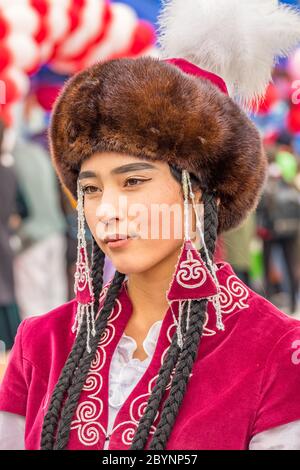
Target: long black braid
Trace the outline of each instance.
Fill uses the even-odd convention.
[[[203,330],[207,300],[195,301],[191,303],[190,322],[190,327],[186,334],[181,354],[177,342],[177,333],[174,334],[164,362],[159,372],[159,375],[149,400],[144,414],[140,420],[131,446],[131,450],[141,450],[145,448],[149,435],[150,429],[154,421],[174,367],[176,364],[175,374],[173,378],[169,396],[163,406],[159,423],[150,444],[150,450],[164,450],[169,436],[171,432],[183,398],[194,362],[196,358]],[[205,242],[208,250],[209,256],[213,259],[216,244],[218,219],[217,214],[217,204],[214,195],[204,193],[202,197],[205,209],[204,226]],[[201,255],[204,260],[206,259],[205,249],[201,248]]]
[[[55,433],[60,416],[61,410],[65,395],[71,384],[74,372],[79,363],[81,357],[86,346],[87,330],[83,326],[80,333],[77,337],[72,349],[68,357],[52,395],[50,404],[44,420],[41,438],[41,449],[45,450],[49,450],[53,449],[55,438]],[[103,274],[105,258],[104,254],[95,241],[93,239],[93,253],[92,257],[93,261],[91,273],[93,282],[93,290],[95,298],[95,303],[94,305],[95,311],[98,311],[99,305],[99,299],[103,284]]]
[[[67,399],[62,411],[61,418],[59,423],[56,443],[53,450],[63,450],[67,445],[69,438],[71,424],[74,413],[77,407],[80,396],[93,360],[97,350],[99,342],[106,328],[108,319],[117,299],[126,275],[116,272],[108,290],[103,307],[99,316],[96,321],[95,326],[97,332],[96,336],[92,338],[90,342],[91,352],[89,353],[85,350],[81,359],[78,367],[75,371]]]
[[[202,335],[208,299],[204,299],[199,301],[193,301],[191,309],[190,326],[185,338],[182,351],[179,357],[172,383],[170,393],[164,405],[160,420],[150,445],[150,450],[164,450],[166,445],[174,424],[188,384],[189,379],[194,363],[196,359]],[[217,235],[217,225],[213,226],[211,222],[211,217],[217,219],[217,205],[214,197],[205,195],[205,207],[208,212],[206,219],[207,229],[207,233],[208,249],[211,260],[215,250]]]
[[[116,272],[112,282],[107,293],[103,307],[95,325],[97,333],[96,337],[91,339],[91,353],[86,352],[86,339],[87,335],[86,322],[84,322],[61,374],[52,396],[50,405],[44,421],[41,443],[41,449],[52,450],[64,449],[67,445],[69,438],[72,419],[101,337],[106,328],[108,318],[114,306],[126,275]],[[197,353],[202,333],[207,301],[193,301],[191,306],[190,323],[189,329],[186,333],[182,352],[177,345],[177,333],[173,335],[172,341],[161,369],[156,383],[148,402],[144,416],[140,420],[132,445],[131,449],[144,449],[149,435],[149,430],[154,420],[168,384],[175,369],[175,374],[173,378],[169,397],[166,401],[163,408],[160,421],[151,443],[151,449],[164,449],[167,442],[181,404],[188,381]],[[218,218],[215,197],[206,193],[203,196],[205,208],[204,230],[206,243],[209,254],[212,259],[215,249]],[[96,301],[95,308],[97,312],[99,306],[98,302],[103,283],[103,276],[104,254],[94,241],[93,254],[93,265],[92,272],[94,292]],[[185,309],[182,321],[184,327],[186,315]],[[201,249],[201,255],[205,260],[205,253]],[[184,393],[178,392],[179,387]]]

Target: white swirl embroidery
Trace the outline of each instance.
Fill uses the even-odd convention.
[[[94,358],[84,386],[82,391],[89,392],[87,399],[78,405],[75,418],[72,422],[71,426],[71,430],[77,430],[78,439],[84,446],[95,446],[99,440],[101,431],[106,436],[106,431],[99,421],[103,411],[103,402],[99,397],[103,384],[103,378],[101,372],[106,362],[106,353],[105,349],[115,336],[115,326],[112,324],[120,314],[122,309],[120,301],[117,298],[115,306],[110,315],[108,321],[107,326],[99,342],[98,349]],[[100,303],[106,294],[108,287],[106,286],[103,290],[100,297]]]
[[[85,289],[88,283],[88,272],[86,266],[83,250],[82,252],[82,248],[79,253],[79,260],[76,273],[75,274],[75,289],[74,287],[75,293],[78,289],[78,291],[83,292]]]
[[[193,258],[193,254],[191,250],[188,250],[187,255],[187,259],[181,262],[179,269],[177,273],[176,278],[177,282],[183,287],[189,289],[193,289],[201,287],[205,283],[207,279],[207,274],[206,270],[199,260],[195,258]],[[192,284],[187,281],[196,281]]]
[[[149,397],[151,394],[156,382],[158,374],[151,378],[148,383],[148,392],[138,396],[131,402],[129,410],[130,420],[123,422],[119,424],[112,430],[112,434],[121,428],[125,426],[127,427],[122,432],[121,437],[123,444],[127,446],[131,445],[131,444],[139,422],[145,411]],[[176,329],[176,325],[174,321],[174,323],[170,325],[167,331],[167,336],[169,344],[162,353],[160,363],[163,364],[166,355],[168,350],[174,333],[173,329]],[[175,368],[174,368],[171,375],[170,380],[166,388],[166,391],[170,389]],[[150,435],[154,434],[157,427],[153,424],[150,429]],[[158,411],[156,416],[154,422],[158,419],[160,413]],[[190,377],[193,375],[191,372]]]
[[[233,312],[237,308],[240,310],[250,307],[246,302],[249,296],[249,291],[243,283],[234,275],[232,275],[226,279],[226,288],[224,285],[220,285],[221,290],[220,299],[222,314],[229,314]],[[215,307],[215,301],[216,300],[212,299],[214,305]]]
[[[103,368],[106,360],[106,356],[105,347],[111,342],[115,335],[115,328],[112,323],[117,319],[121,312],[122,307],[118,299],[116,305],[110,315],[107,327],[100,340],[98,350],[94,359],[83,390],[90,392],[88,399],[81,403],[76,410],[76,417],[72,423],[71,430],[77,430],[78,438],[83,445],[87,446],[91,446],[95,445],[99,442],[100,432],[106,435],[106,431],[98,421],[103,411],[103,401],[98,397],[103,385],[103,378],[100,372]],[[121,433],[121,438],[123,445],[130,446],[140,419],[143,415],[150,395],[155,385],[158,374],[149,380],[147,393],[137,396],[130,405],[129,410],[130,419],[119,424],[112,430],[112,434],[126,427]],[[226,279],[226,287],[220,284],[221,290],[221,306],[223,314],[230,314],[236,309],[250,308],[246,301],[249,296],[249,291],[234,274]],[[167,331],[168,345],[163,352],[161,356],[161,365],[163,364],[165,356],[169,348],[176,326],[175,322],[169,326]],[[213,336],[217,332],[207,328],[208,318],[208,313],[206,313],[203,336]],[[106,294],[109,286],[105,286],[101,294],[100,301]],[[170,389],[175,367],[171,375],[169,383],[165,390]],[[154,434],[156,427],[152,424],[150,435]],[[159,413],[158,411],[154,423],[158,419]],[[213,300],[208,300],[214,305]],[[190,377],[194,374],[190,373]]]

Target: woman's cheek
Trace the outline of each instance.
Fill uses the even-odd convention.
[[[90,211],[86,210],[85,211],[85,216],[86,222],[90,230],[93,234],[96,232],[96,228],[94,223],[93,222],[92,215]]]
[[[85,216],[86,222],[95,240],[97,240],[97,234],[99,227],[97,227],[97,224],[99,224],[99,220],[97,220],[96,212],[96,208],[95,211],[92,207],[88,206],[85,210]]]

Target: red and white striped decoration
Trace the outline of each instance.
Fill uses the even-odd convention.
[[[0,106],[0,117],[5,118],[13,102],[18,100],[28,92],[29,86],[28,76],[36,72],[45,63],[58,73],[72,74],[81,70],[97,61],[120,57],[132,57],[141,55],[153,49],[155,41],[154,28],[148,23],[139,19],[133,9],[122,3],[112,3],[108,0],[0,0],[0,80],[7,80],[9,92],[9,103]]]

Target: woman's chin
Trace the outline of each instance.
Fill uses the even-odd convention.
[[[117,271],[122,274],[129,275],[136,274],[140,274],[146,270],[144,266],[139,266],[138,263],[134,263],[134,264],[131,262],[125,263],[127,262],[120,263],[122,262],[117,262],[119,263],[113,263],[114,266]]]
[[[106,250],[106,254],[110,259],[113,265],[117,271],[123,274],[130,275],[146,273],[170,256],[169,249],[162,250],[163,246],[161,241],[160,244],[145,244],[142,246],[131,245],[119,248]],[[175,246],[171,254],[172,256],[176,255],[176,261],[178,257],[178,247]]]
[[[115,269],[119,272],[123,274],[129,275],[134,274],[140,274],[150,269],[153,265],[153,261],[146,262],[146,260],[140,257],[122,255],[124,256],[117,256],[109,257]]]

